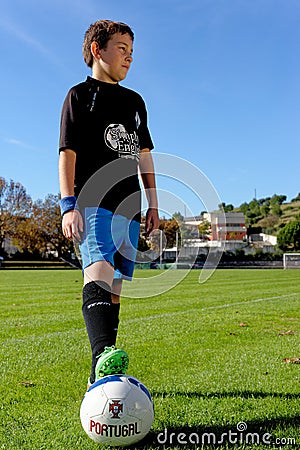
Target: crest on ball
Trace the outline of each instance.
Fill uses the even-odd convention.
[[[120,419],[120,415],[123,411],[123,405],[120,400],[113,400],[113,401],[109,403],[109,410],[112,414],[112,418],[115,419]]]

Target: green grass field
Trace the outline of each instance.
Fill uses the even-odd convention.
[[[152,394],[155,406],[155,419],[152,430],[144,442],[134,448],[148,449],[169,448],[215,448],[221,449],[232,448],[300,448],[299,427],[300,423],[299,364],[284,362],[285,358],[300,357],[300,270],[217,270],[205,284],[198,284],[199,271],[193,271],[175,288],[157,297],[138,299],[123,298],[118,345],[126,349],[130,357],[129,373],[143,381]],[[81,313],[81,272],[71,270],[6,270],[0,270],[1,356],[0,450],[77,450],[100,449],[83,432],[79,417],[79,410],[90,368],[90,350]],[[141,271],[136,275],[151,276],[159,271]]]

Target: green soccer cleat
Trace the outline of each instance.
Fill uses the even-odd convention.
[[[99,355],[95,370],[95,381],[97,381],[102,377],[108,375],[121,374],[125,374],[129,363],[129,359],[128,355],[124,350],[115,348],[115,345],[110,347],[105,347],[105,350]]]

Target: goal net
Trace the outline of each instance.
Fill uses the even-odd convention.
[[[283,256],[283,268],[286,269],[296,269],[296,268],[300,269],[300,253],[284,253]]]

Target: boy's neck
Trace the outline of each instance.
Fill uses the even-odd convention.
[[[111,79],[105,72],[100,72],[102,71],[92,69],[92,78],[93,78],[99,81],[112,84],[118,84],[118,82]]]
[[[103,77],[97,77],[92,74],[92,76],[91,77],[96,80],[102,82],[109,84],[113,84],[115,85],[119,83],[117,82],[116,82],[102,78]]]

